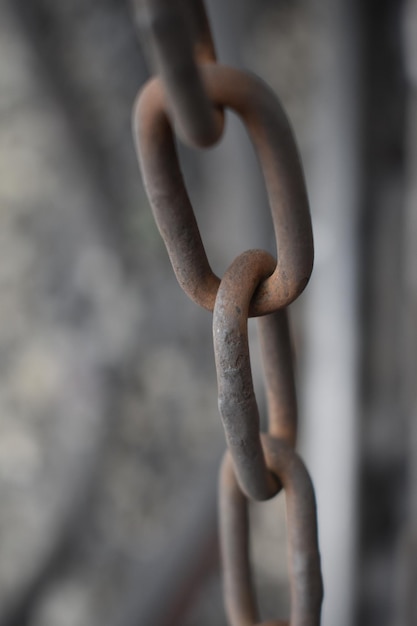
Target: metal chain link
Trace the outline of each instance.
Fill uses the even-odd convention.
[[[149,42],[151,56],[164,85],[171,110],[182,137],[188,144],[198,147],[206,147],[212,145],[219,139],[223,132],[224,116],[221,108],[215,106],[206,94],[197,63],[214,63],[216,58],[214,45],[204,5],[202,0],[141,0],[139,18]]]
[[[136,145],[144,183],[154,215],[179,283],[190,298],[213,313],[213,336],[219,395],[219,407],[228,446],[220,476],[220,528],[226,613],[231,626],[259,626],[249,564],[247,498],[262,500],[271,498],[283,488],[286,494],[291,598],[290,622],[277,621],[261,622],[265,625],[319,626],[323,591],[318,546],[315,495],[308,472],[296,451],[297,411],[291,347],[286,307],[301,294],[309,279],[313,261],[312,229],[304,178],[294,138],[287,117],[275,95],[258,79],[250,74],[217,64],[206,12],[201,0],[142,0],[141,22],[150,43],[158,74],[142,88],[135,106],[134,121]],[[175,144],[173,123],[186,143],[201,147],[211,145],[223,134],[223,107],[232,108],[242,119],[259,157],[268,194],[276,239],[278,261],[263,250],[249,250],[237,257],[221,279],[212,272],[180,169]],[[249,350],[247,325],[249,316],[258,316],[268,406],[269,434],[259,432],[259,413],[253,387]]]

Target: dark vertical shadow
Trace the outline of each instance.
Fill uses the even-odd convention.
[[[401,399],[401,384],[405,363],[400,341],[401,303],[404,288],[403,243],[405,160],[405,106],[407,92],[404,73],[403,47],[401,22],[403,3],[396,0],[358,2],[363,27],[362,38],[363,52],[362,83],[362,192],[361,255],[359,261],[361,288],[362,357],[361,384],[362,419],[360,428],[359,509],[360,527],[357,625],[384,626],[393,623],[394,595],[393,578],[396,544],[404,516],[407,479],[405,411]]]

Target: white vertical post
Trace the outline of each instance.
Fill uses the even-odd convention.
[[[357,310],[358,290],[357,270],[358,160],[358,77],[357,42],[358,25],[355,21],[353,5],[346,0],[313,0],[313,6],[317,14],[315,74],[317,91],[313,103],[313,143],[314,157],[307,169],[308,186],[313,218],[316,257],[312,280],[306,292],[305,303],[306,352],[303,373],[304,381],[302,403],[303,429],[301,435],[302,447],[316,487],[325,594],[322,626],[349,626],[353,623],[355,554],[356,550],[356,490],[358,389],[357,378],[357,352],[358,330]]]

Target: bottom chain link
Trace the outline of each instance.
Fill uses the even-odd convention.
[[[291,603],[290,621],[275,620],[259,623],[255,596],[253,588],[249,555],[249,533],[248,500],[241,490],[237,481],[230,453],[226,452],[221,468],[220,479],[220,531],[226,612],[231,626],[315,626],[319,626],[323,591],[318,543],[316,504],[312,482],[303,462],[294,449],[285,442],[267,435],[261,435],[262,445],[268,467],[282,483],[286,497],[288,537],[289,547],[288,551]]]

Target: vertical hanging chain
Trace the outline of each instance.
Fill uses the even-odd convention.
[[[213,336],[219,395],[219,408],[228,447],[220,474],[220,531],[226,613],[231,626],[260,626],[251,577],[248,542],[248,499],[267,500],[284,489],[287,505],[291,613],[289,621],[268,621],[262,625],[319,626],[323,592],[318,545],[315,496],[310,477],[295,449],[297,429],[297,410],[291,347],[286,307],[300,295],[309,280],[313,262],[312,229],[304,177],[293,134],[283,108],[272,91],[253,75],[217,64],[212,37],[202,0],[142,0],[140,17],[158,73],[144,85],[135,104],[134,132],[141,171],[152,210],[179,284],[191,299],[213,313]],[[259,158],[267,190],[277,245],[278,261],[263,250],[249,250],[237,257],[220,280],[211,270],[190,200],[182,178],[175,145],[174,126],[182,139],[192,146],[205,147],[214,144],[223,134],[224,107],[231,108],[241,117]],[[258,317],[268,408],[269,429],[267,435],[259,432],[260,419],[252,381],[247,325],[249,316]]]

